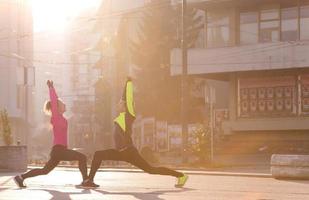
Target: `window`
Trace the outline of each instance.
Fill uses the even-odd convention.
[[[300,39],[303,40],[309,39],[309,5],[304,5],[300,7]]]
[[[258,12],[243,12],[245,13],[240,13],[240,44],[253,44],[258,42]]]
[[[264,9],[266,10],[261,10],[261,18],[262,22],[264,20],[274,20],[279,19],[279,10],[277,9]]]
[[[221,47],[228,46],[230,43],[230,36],[229,19],[229,15],[226,13],[212,13],[212,12],[207,14],[207,41],[208,47]]]
[[[270,42],[279,41],[279,9],[267,9],[265,10],[261,10],[260,15],[260,42]]]
[[[281,11],[281,40],[284,41],[296,41],[298,38],[298,8],[296,7],[291,7],[289,8],[283,8]]]
[[[206,14],[204,10],[198,10],[196,16],[197,14],[197,16],[202,18],[202,23],[199,25],[202,25],[202,28],[200,30],[197,38],[194,45],[195,48],[204,48],[206,45],[206,41],[205,26],[206,20],[205,22],[206,17],[205,16]]]
[[[18,85],[16,86],[17,90],[17,100],[16,105],[17,103],[17,108],[20,109],[24,108],[24,103],[25,99],[24,92],[24,86],[22,85]]]

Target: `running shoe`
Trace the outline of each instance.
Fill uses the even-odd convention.
[[[100,186],[96,184],[92,181],[90,180],[85,180],[87,181],[83,181],[81,184],[76,186],[76,187],[83,188],[96,188],[100,187]]]
[[[175,185],[176,188],[180,188],[184,186],[188,179],[189,178],[188,175],[184,174],[183,176],[177,178],[177,183]]]
[[[22,177],[18,175],[19,176],[16,176],[14,177],[14,181],[19,188],[26,188],[26,185],[24,185],[23,180],[23,178]]]

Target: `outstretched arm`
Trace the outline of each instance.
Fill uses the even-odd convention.
[[[55,88],[53,86],[53,81],[49,80],[48,79],[47,84],[49,88],[49,93],[50,97],[51,107],[52,116],[56,116],[54,115],[58,114],[58,97],[56,93]]]

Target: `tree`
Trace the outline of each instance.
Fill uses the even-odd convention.
[[[12,136],[11,128],[10,126],[8,114],[6,110],[5,109],[2,111],[0,111],[1,119],[2,133],[3,139],[6,145],[11,145],[13,141]]]
[[[131,48],[132,62],[137,66],[136,75],[137,88],[136,103],[138,112],[145,116],[153,116],[160,120],[179,121],[180,117],[179,113],[180,109],[180,101],[181,97],[180,84],[180,77],[170,77],[170,53],[173,48],[177,48],[181,45],[179,36],[181,32],[180,26],[181,22],[181,8],[172,6],[169,0],[159,0],[157,1],[153,1],[144,7],[143,18],[139,25],[138,41],[131,40]],[[186,32],[186,38],[188,47],[192,47],[197,39],[199,32],[202,27],[201,18],[196,15],[197,11],[196,9],[190,8],[186,17],[188,26]]]
[[[95,85],[95,120],[96,124],[100,126],[100,132],[111,132],[112,129],[111,124],[112,124],[111,119],[111,91],[110,86],[108,82],[102,78],[98,79],[98,80]]]

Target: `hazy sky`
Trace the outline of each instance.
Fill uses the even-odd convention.
[[[33,13],[34,32],[47,31],[56,31],[62,32],[74,17],[78,16],[79,13],[85,9],[93,8],[94,13],[102,0],[31,0]]]

